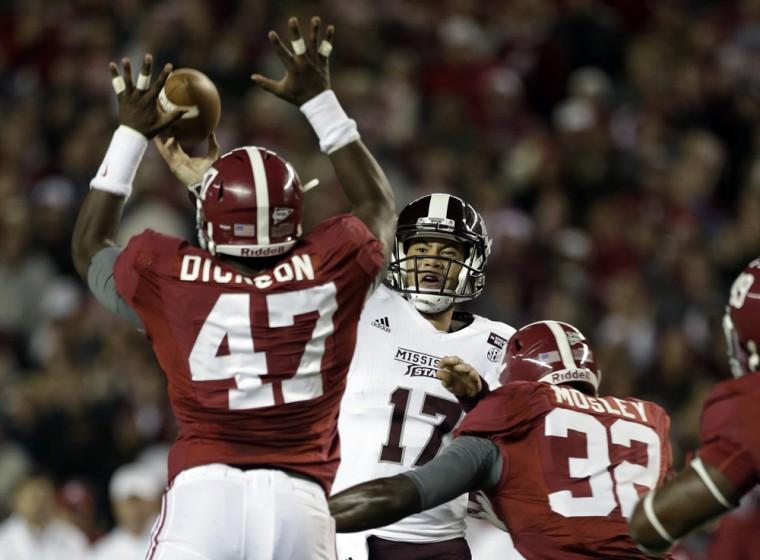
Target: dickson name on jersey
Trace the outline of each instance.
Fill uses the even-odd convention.
[[[273,285],[295,281],[313,280],[315,276],[314,268],[309,254],[302,254],[292,256],[272,269],[270,273],[263,273],[252,277],[247,275],[238,274],[225,270],[211,259],[202,257],[198,255],[184,255],[182,259],[179,277],[179,281],[193,282],[197,281],[220,284],[245,284],[254,286],[259,289],[266,289]]]

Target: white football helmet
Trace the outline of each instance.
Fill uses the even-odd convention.
[[[484,268],[491,249],[491,243],[483,219],[475,209],[458,197],[446,194],[432,194],[420,198],[407,205],[399,214],[394,249],[386,276],[386,284],[392,289],[401,293],[412,302],[417,310],[423,313],[439,313],[457,302],[475,299],[482,292],[485,282]],[[448,289],[445,282],[437,289],[426,289],[419,286],[418,262],[423,259],[440,259],[447,276],[453,264],[462,265],[457,284],[454,288]],[[409,242],[419,238],[436,238],[456,241],[465,247],[465,257],[462,262],[443,256],[407,256]]]

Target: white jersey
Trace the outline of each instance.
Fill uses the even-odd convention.
[[[438,360],[445,355],[458,355],[477,370],[493,388],[498,386],[500,357],[514,329],[504,324],[476,316],[470,324],[453,333],[444,333],[437,330],[401,295],[381,285],[366,302],[358,327],[357,342],[340,411],[339,425],[342,459],[333,488],[334,493],[370,479],[392,476],[422,465],[435,457],[451,440],[452,431],[464,415],[455,397],[445,389],[435,375]],[[406,542],[436,542],[464,536],[467,496],[463,496],[430,510],[408,517],[397,523],[368,532],[382,538]]]

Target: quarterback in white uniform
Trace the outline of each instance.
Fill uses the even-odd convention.
[[[380,286],[366,302],[358,327],[357,342],[340,411],[339,427],[343,457],[333,488],[333,493],[372,478],[392,476],[430,461],[451,441],[451,433],[464,415],[462,405],[435,376],[439,358],[455,354],[473,366],[493,389],[498,385],[500,359],[505,343],[515,330],[507,325],[467,313],[454,311],[456,302],[474,299],[483,290],[485,264],[491,244],[481,217],[469,204],[454,196],[433,193],[408,204],[399,215],[396,242],[385,286]],[[464,496],[386,527],[359,534],[338,535],[339,560],[375,560],[470,559],[470,551],[464,538],[468,496]],[[500,556],[506,558],[512,542],[505,533],[498,537]]]

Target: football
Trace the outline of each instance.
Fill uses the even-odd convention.
[[[170,112],[176,109],[187,109],[186,113],[165,131],[162,136],[173,136],[182,145],[187,146],[205,141],[210,134],[214,131],[219,121],[221,109],[221,103],[218,91],[213,82],[202,72],[189,68],[180,68],[170,73],[156,101],[161,112]]]

